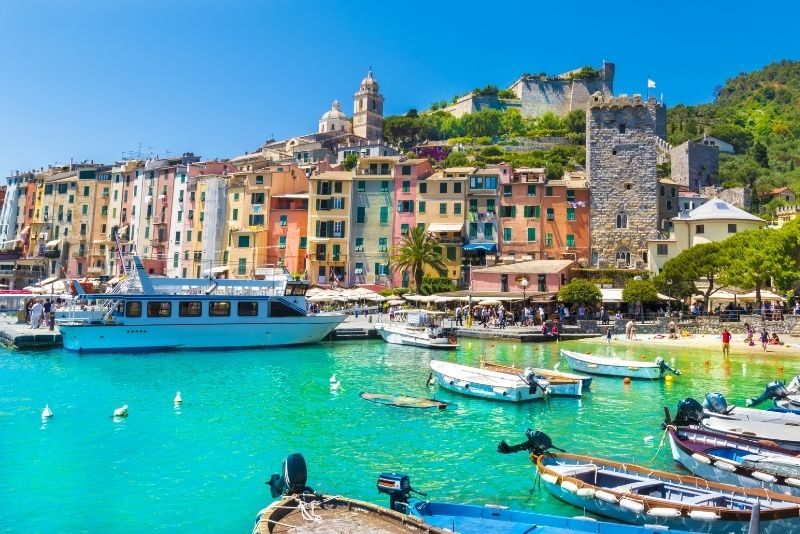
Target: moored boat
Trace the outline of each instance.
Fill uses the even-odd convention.
[[[796,376],[789,382],[788,386],[779,381],[775,381],[768,383],[763,394],[757,397],[747,399],[746,406],[755,406],[767,400],[773,400],[776,407],[769,410],[774,411],[785,411],[793,413],[800,414],[800,376]]]
[[[744,532],[757,513],[762,532],[800,533],[800,498],[763,489],[745,488],[708,481],[692,476],[679,475],[590,456],[549,452],[550,442],[546,435],[528,430],[526,442],[511,447],[501,441],[500,452],[529,451],[543,485],[556,498],[591,513],[638,525],[655,524],[696,532]]]
[[[457,336],[454,329],[446,328],[441,324],[445,314],[423,310],[407,311],[405,321],[387,322],[385,317],[381,317],[374,327],[377,332],[387,343],[445,350],[454,350],[458,348]]]
[[[561,349],[561,355],[565,357],[570,368],[577,371],[600,375],[656,380],[663,378],[666,373],[670,372],[676,375],[681,375],[680,371],[672,368],[660,357],[656,358],[655,362],[646,362],[631,360],[626,360],[614,357],[605,357]]]
[[[504,373],[442,361],[432,360],[430,365],[437,382],[443,388],[462,394],[481,398],[511,402],[523,402],[543,399],[547,392],[549,385],[546,381],[539,380],[532,374],[525,376],[520,375],[516,376]]]
[[[456,406],[451,403],[434,399],[420,398],[403,395],[396,395],[377,393],[361,392],[359,395],[362,399],[379,404],[404,408],[423,409],[444,410],[449,408],[453,410]]]
[[[532,373],[539,379],[548,381],[549,386],[549,394],[555,396],[582,396],[583,390],[588,390],[593,378],[587,376],[539,368],[519,368],[481,359],[480,364],[481,369],[485,369],[498,372],[510,374],[517,376]]]
[[[65,348],[72,351],[91,352],[113,351],[122,352],[185,349],[224,349],[281,346],[314,343],[323,339],[346,318],[344,314],[308,314],[305,296],[308,287],[305,282],[291,280],[289,274],[281,271],[264,280],[246,280],[151,278],[146,274],[139,258],[133,257],[136,275],[125,281],[125,291],[102,294],[81,294],[79,298],[93,303],[95,312],[87,317],[58,321]]]
[[[755,488],[763,488],[800,497],[800,459],[795,455],[796,451],[770,446],[739,438],[699,428],[687,427],[677,428],[669,424],[667,427],[673,459],[695,475],[705,479],[736,486]]]

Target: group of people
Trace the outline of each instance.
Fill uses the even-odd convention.
[[[762,328],[759,334],[759,341],[765,353],[768,345],[781,345],[783,344],[776,332],[769,333],[766,328]],[[723,352],[723,356],[729,356],[730,344],[732,338],[732,334],[727,327],[722,330],[721,336]],[[748,346],[755,346],[755,330],[751,324],[745,323],[744,325],[746,333],[745,342],[747,342]]]
[[[27,309],[27,321],[31,328],[36,329],[40,328],[41,326],[50,327],[51,313],[54,309],[54,304],[48,297],[44,302],[40,299],[33,299],[28,302]]]

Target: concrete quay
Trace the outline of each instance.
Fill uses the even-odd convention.
[[[45,327],[41,327],[37,329],[32,329],[29,324],[17,322],[16,316],[5,316],[0,319],[0,342],[9,346],[20,349],[34,349],[59,347],[63,346],[62,337],[56,325],[52,331]]]

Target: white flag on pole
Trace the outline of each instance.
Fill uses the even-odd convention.
[[[650,79],[647,80],[647,85],[648,89],[652,88],[656,88],[656,82]]]

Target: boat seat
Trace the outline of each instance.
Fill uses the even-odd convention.
[[[618,486],[612,489],[619,492],[628,493],[634,493],[643,489],[651,489],[665,484],[661,481],[645,480]]]
[[[549,467],[563,476],[572,477],[582,474],[591,472],[595,472],[598,470],[598,466],[592,465],[574,465],[570,464],[568,465],[552,465],[547,467]]]
[[[701,505],[707,505],[712,506],[716,504],[709,501],[716,501],[719,499],[724,499],[725,495],[715,492],[710,492],[708,493],[688,498],[680,501],[680,503],[684,504]]]

